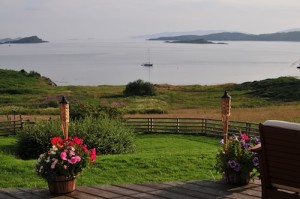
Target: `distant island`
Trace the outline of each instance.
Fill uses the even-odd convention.
[[[295,31],[291,32],[282,32],[266,34],[257,34],[259,35],[252,34],[248,34],[236,32],[227,32],[217,33],[205,35],[188,35],[174,36],[166,37],[152,38],[148,40],[155,40],[170,41],[183,43],[184,42],[189,42],[193,43],[193,39],[195,41],[203,39],[203,40],[218,41],[285,41],[296,42],[300,42],[300,31]]]
[[[49,41],[45,41],[41,39],[36,36],[29,36],[31,37],[26,37],[22,38],[12,39],[8,38],[0,40],[0,44],[21,44],[38,43],[44,43]]]
[[[198,44],[226,44],[228,43],[218,42],[217,43],[215,42],[208,41],[204,39],[195,39],[193,40],[185,40],[169,41],[165,41],[168,43],[183,43]]]

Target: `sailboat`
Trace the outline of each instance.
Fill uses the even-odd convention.
[[[150,67],[154,66],[152,65],[154,64],[150,62],[150,51],[148,48],[148,53],[149,61],[142,64],[141,66]]]

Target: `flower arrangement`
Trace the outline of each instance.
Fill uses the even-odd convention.
[[[52,178],[60,176],[64,176],[67,178],[73,178],[82,172],[82,171],[90,162],[94,162],[96,158],[96,150],[94,149],[89,150],[85,144],[84,144],[82,139],[75,137],[74,138],[70,137],[67,139],[63,139],[60,137],[53,137],[51,140],[52,147],[45,154],[41,154],[36,165],[36,170],[37,174],[46,180],[50,180]]]
[[[252,178],[258,174],[258,170],[259,164],[258,155],[250,150],[251,148],[256,145],[260,142],[258,138],[254,137],[250,137],[247,135],[240,132],[238,136],[234,135],[235,136],[230,136],[225,145],[222,139],[221,142],[224,145],[217,155],[217,159],[215,167],[216,170],[224,175],[225,179],[230,183],[240,183],[238,182],[230,182],[232,176],[235,176],[233,181],[236,181],[238,179],[243,183],[247,183]]]

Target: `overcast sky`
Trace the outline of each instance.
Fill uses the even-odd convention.
[[[0,38],[11,37],[9,38],[22,37],[36,35],[45,40],[49,41],[71,39],[86,39],[90,38],[103,39],[115,39],[126,38],[134,36],[164,32],[172,32],[202,30],[216,30],[237,31],[256,34],[263,33],[269,33],[294,28],[300,28],[300,0],[0,0]]]

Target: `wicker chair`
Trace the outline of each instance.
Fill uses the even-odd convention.
[[[261,146],[254,147],[253,151],[259,152],[260,167],[262,186],[262,198],[271,198],[290,199],[295,198],[299,199],[300,185],[300,124],[288,122],[272,120],[269,120],[260,125],[260,130]]]

